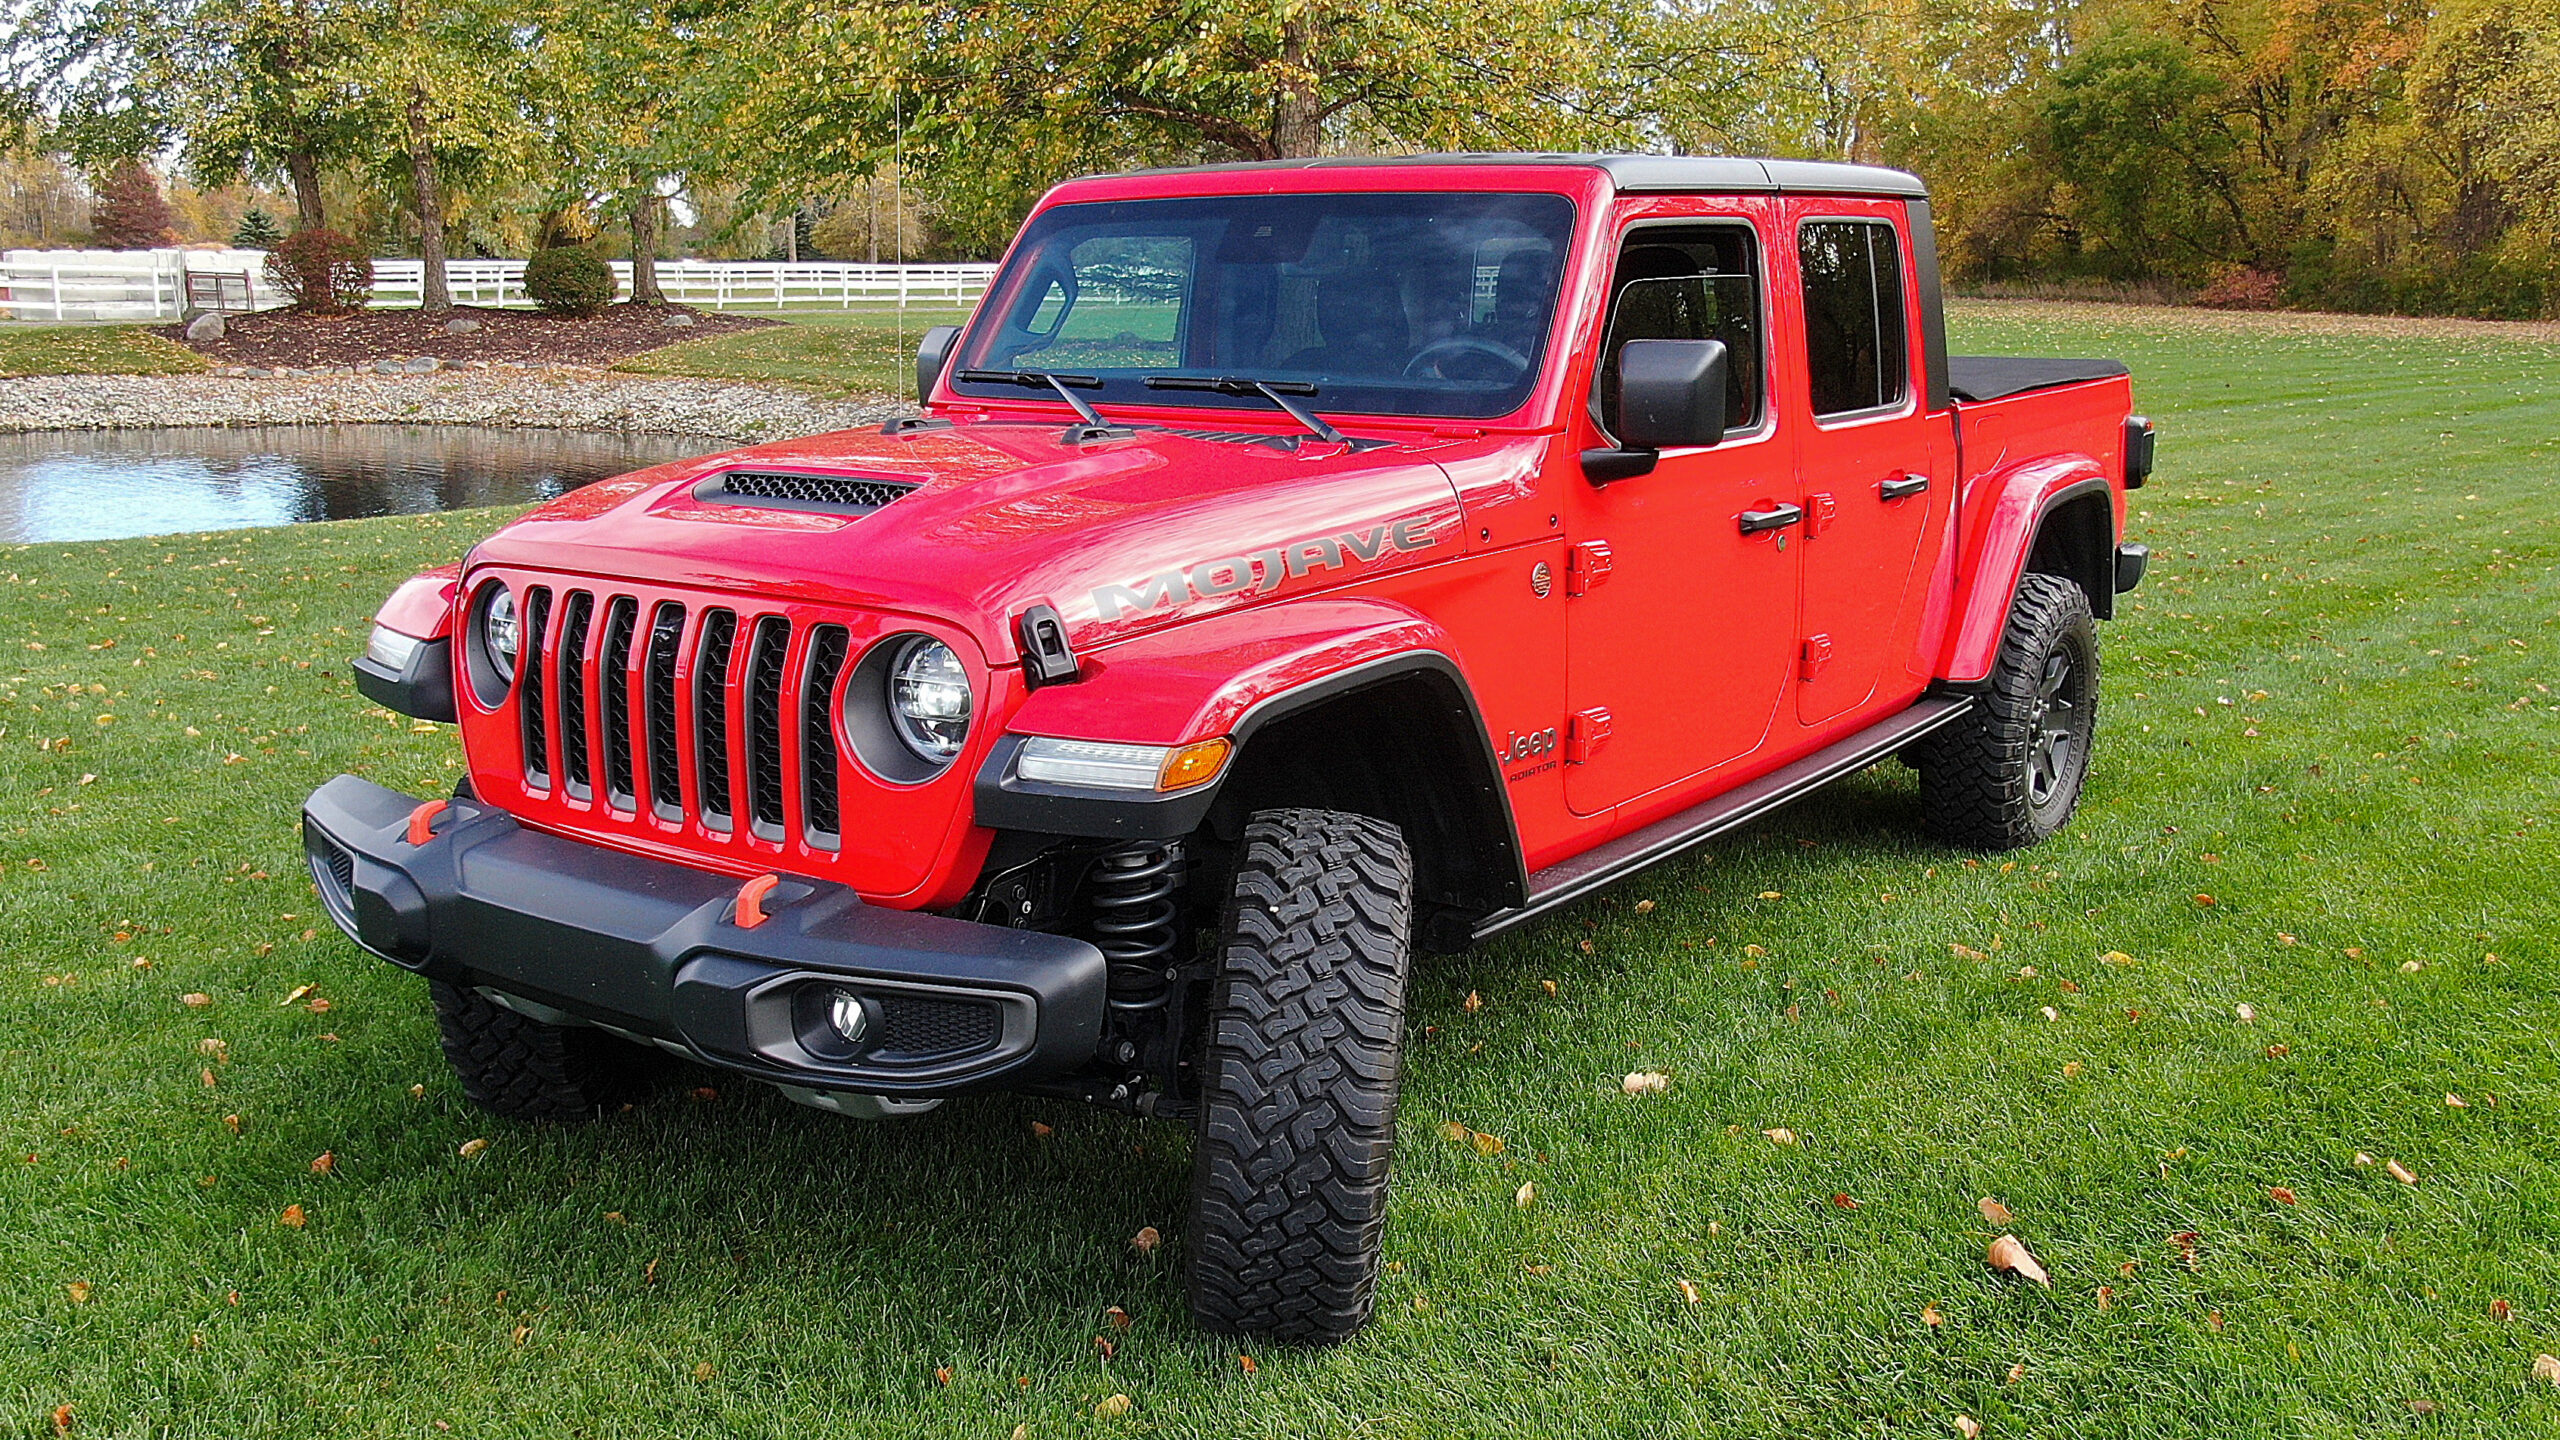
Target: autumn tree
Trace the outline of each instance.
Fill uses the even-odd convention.
[[[512,12],[486,0],[378,0],[366,15],[366,42],[344,66],[356,108],[375,134],[395,139],[377,148],[377,159],[397,176],[418,226],[422,264],[422,308],[432,314],[452,309],[446,249],[446,192],[456,181],[487,180],[525,162],[533,140],[518,100],[526,88],[526,73],[512,27]]]

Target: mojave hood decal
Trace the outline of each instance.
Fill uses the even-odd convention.
[[[1127,613],[1181,607],[1197,599],[1237,595],[1264,595],[1311,573],[1375,560],[1383,554],[1413,552],[1436,544],[1422,519],[1409,519],[1297,541],[1244,554],[1209,559],[1127,583],[1106,583],[1094,589],[1091,599],[1098,618],[1107,624]]]

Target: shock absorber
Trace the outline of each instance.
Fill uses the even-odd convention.
[[[1086,884],[1092,913],[1092,938],[1107,960],[1108,1006],[1122,1014],[1157,1010],[1165,1006],[1172,992],[1167,970],[1175,964],[1180,927],[1177,895],[1182,882],[1183,856],[1178,842],[1132,842],[1111,848],[1097,857]]]

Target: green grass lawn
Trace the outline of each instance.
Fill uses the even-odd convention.
[[[0,325],[0,378],[41,375],[103,374],[167,375],[197,373],[209,369],[209,363],[193,351],[143,327],[101,325],[30,326]]]
[[[790,325],[683,342],[628,358],[612,368],[627,373],[780,382],[832,397],[853,394],[912,394],[916,348],[924,330],[934,325],[964,323],[968,311],[912,308],[902,313],[892,310],[790,312],[776,316]]]
[[[67,1403],[77,1436],[1353,1436],[1946,1435],[1961,1412],[1995,1436],[2512,1436],[2560,1429],[2560,1390],[2530,1376],[2537,1352],[2560,1353],[2560,822],[2560,347],[2312,333],[2206,319],[1961,306],[1960,348],[2122,356],[2162,432],[2160,477],[2135,500],[2154,575],[2110,630],[2100,763],[2074,827],[2039,851],[1975,861],[1919,839],[1910,775],[1889,765],[1742,837],[1416,978],[1396,1194],[1377,1323],[1326,1353],[1240,1347],[1190,1330],[1177,1283],[1189,1145],[1177,1129],[1012,1097],[958,1101],[919,1121],[863,1126],[713,1079],[582,1130],[534,1130],[474,1113],[439,1060],[421,983],[357,952],[319,919],[294,832],[299,798],[341,769],[428,794],[458,773],[453,740],[363,703],[345,674],[373,605],[398,577],[457,555],[498,517],[484,513],[0,552],[0,1433],[39,1436]],[[1985,1270],[1987,1195],[2052,1273],[2050,1290]],[[1490,1157],[1439,1134],[1451,1121],[1506,1142]],[[1634,1070],[1667,1072],[1666,1094],[1622,1094]]]

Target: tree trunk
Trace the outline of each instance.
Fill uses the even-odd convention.
[[[1279,67],[1280,91],[1275,105],[1272,138],[1275,158],[1308,158],[1321,153],[1321,101],[1309,58],[1317,40],[1315,19],[1306,10],[1284,22]]]
[[[632,281],[631,304],[663,307],[667,302],[658,282],[656,267],[659,232],[658,211],[661,201],[653,186],[639,194],[631,203],[629,214],[631,241]]]
[[[796,209],[783,217],[785,258],[787,263],[797,264],[799,260],[798,245],[798,211]]]
[[[866,226],[868,263],[877,265],[880,257],[877,177],[867,177],[865,181],[866,201]]]
[[[449,312],[453,307],[447,275],[442,206],[428,124],[427,97],[422,88],[413,88],[408,105],[409,155],[416,213],[419,222],[422,263],[422,311],[429,314]]]
[[[287,153],[286,164],[289,180],[295,197],[298,229],[306,230],[326,229],[317,155],[309,149],[297,149]]]

